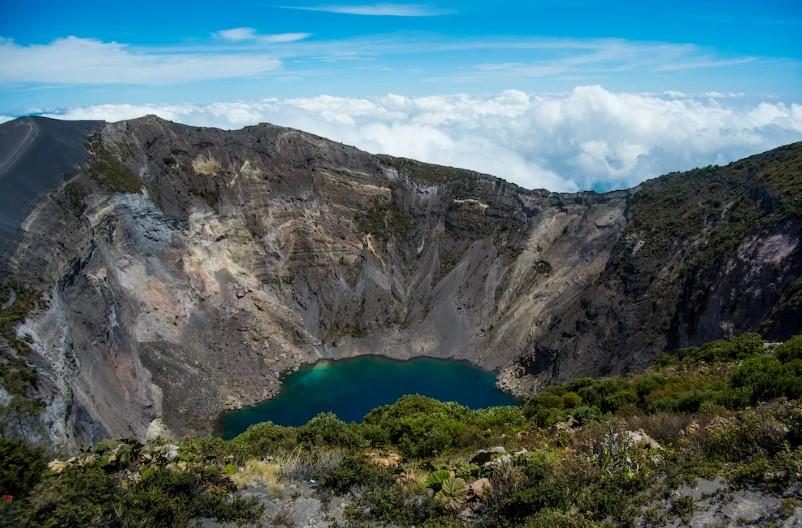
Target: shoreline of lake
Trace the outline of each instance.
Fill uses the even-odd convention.
[[[281,390],[273,397],[253,405],[222,413],[215,422],[214,434],[229,440],[257,422],[272,421],[279,425],[297,426],[302,424],[321,412],[333,412],[344,421],[361,421],[365,414],[372,409],[395,401],[405,394],[420,394],[444,401],[454,401],[473,409],[503,405],[516,405],[521,401],[496,386],[496,374],[462,359],[447,359],[424,356],[402,359],[373,354],[368,354],[335,360],[324,358],[281,375]]]

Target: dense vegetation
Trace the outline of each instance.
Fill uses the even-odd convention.
[[[779,491],[799,482],[802,465],[802,335],[776,345],[767,345],[754,333],[680,351],[645,372],[621,377],[575,380],[563,386],[548,388],[519,406],[474,410],[412,394],[369,413],[361,424],[346,424],[331,414],[322,414],[300,427],[282,427],[269,423],[257,424],[229,442],[217,437],[192,438],[174,446],[161,440],[144,445],[131,441],[104,441],[72,460],[51,462],[46,470],[43,453],[18,441],[0,441],[0,488],[15,499],[3,505],[0,524],[50,526],[184,526],[197,517],[250,522],[262,515],[262,505],[233,493],[237,488],[257,484],[279,497],[285,483],[313,481],[318,497],[347,496],[346,524],[353,527],[385,525],[438,527],[481,526],[574,527],[612,525],[654,525],[688,517],[694,512],[694,498],[676,491],[699,477],[723,476],[732,486]],[[788,498],[776,514],[777,523],[794,511],[797,502]],[[287,521],[273,518],[272,526]]]
[[[27,341],[17,336],[16,328],[37,304],[39,295],[33,290],[21,288],[8,283],[0,287],[0,338],[8,344],[8,348],[0,348],[0,386],[11,398],[6,404],[0,407],[0,434],[9,434],[8,429],[17,427],[16,420],[11,418],[38,414],[45,405],[33,395],[37,379],[36,372],[25,362],[30,349]]]

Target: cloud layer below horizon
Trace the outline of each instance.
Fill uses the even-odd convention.
[[[224,102],[199,105],[100,105],[68,109],[47,115],[67,119],[102,119],[113,121],[154,114],[170,120],[198,126],[212,126],[229,129],[265,122],[297,128],[378,153],[384,153],[487,172],[529,188],[545,188],[556,191],[599,190],[628,187],[664,173],[712,164],[722,164],[784,144],[802,140],[802,105],[773,102],[747,102],[736,94],[689,95],[673,92],[661,94],[615,93],[598,86],[581,86],[566,94],[530,94],[512,90],[485,97],[464,95],[415,97],[392,95],[371,99],[325,96],[291,99],[270,99],[248,102]]]

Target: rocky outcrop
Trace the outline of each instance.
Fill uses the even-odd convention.
[[[104,125],[86,140],[87,159],[72,176],[36,202],[3,265],[4,283],[40,293],[43,299],[15,331],[30,347],[26,361],[35,367],[39,380],[28,393],[58,405],[44,422],[50,440],[67,448],[106,435],[144,438],[154,419],[175,434],[209,431],[218,412],[268,398],[278,390],[280,374],[303,363],[371,352],[402,358],[421,355],[467,359],[488,369],[504,370],[507,385],[523,393],[555,379],[643,367],[670,347],[758,328],[777,335],[799,330],[798,302],[792,290],[801,269],[798,216],[779,203],[789,193],[755,177],[732,179],[733,193],[752,182],[777,199],[746,197],[757,209],[748,227],[722,246],[716,231],[737,208],[722,200],[687,233],[650,224],[649,198],[659,194],[666,178],[627,192],[564,194],[526,190],[490,176],[367,153],[299,131],[266,125],[230,131],[185,126],[150,117]],[[665,216],[696,210],[697,202],[652,205]],[[761,164],[782,163],[802,159],[798,146]],[[717,246],[716,259],[692,260]],[[690,173],[686,180],[707,186],[704,177]],[[747,296],[749,302],[732,306],[736,296]]]

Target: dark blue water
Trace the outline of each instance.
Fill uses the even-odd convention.
[[[517,400],[495,387],[495,375],[464,362],[426,358],[419,358],[408,361],[399,361],[373,356],[363,356],[357,358],[335,361],[324,361],[297,371],[284,378],[281,392],[276,397],[255,406],[231,412],[223,417],[221,431],[224,438],[233,438],[253,424],[268,421],[281,425],[294,426],[303,424],[320,412],[333,412],[344,421],[361,421],[365,414],[373,408],[394,402],[404,394],[421,394],[443,401],[454,401],[471,408],[479,408],[518,404]]]

